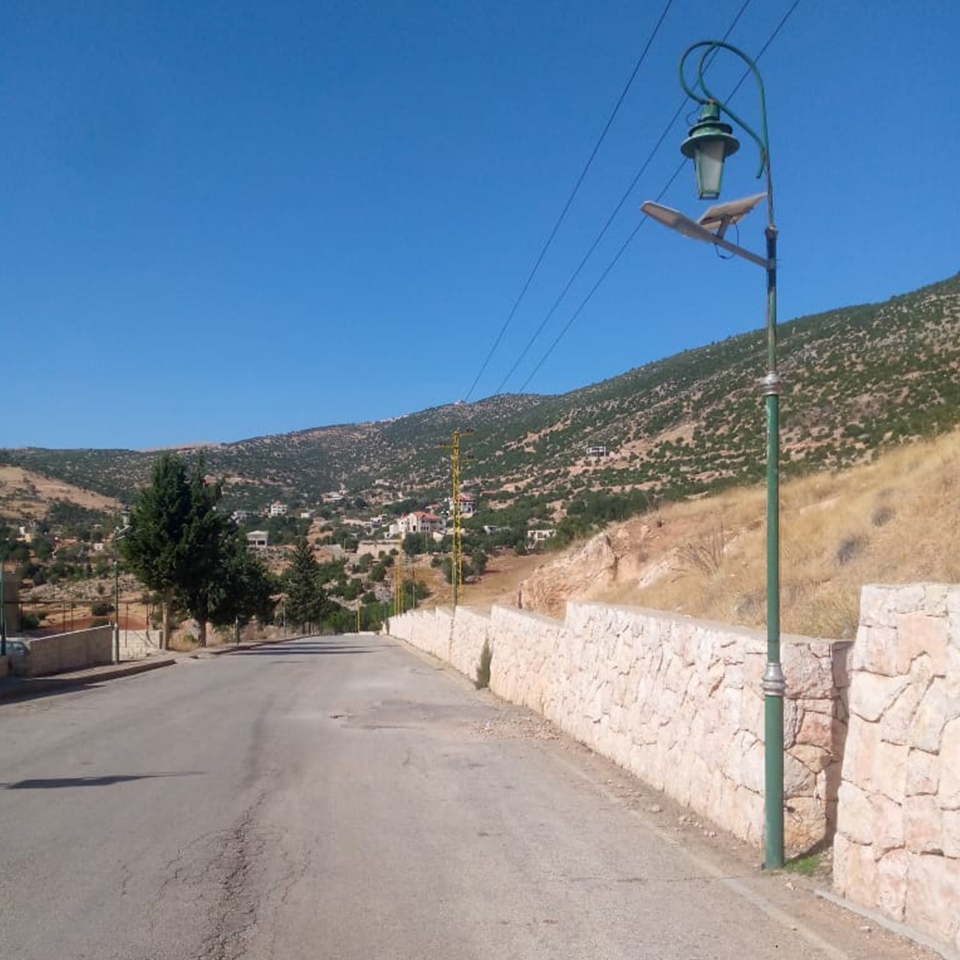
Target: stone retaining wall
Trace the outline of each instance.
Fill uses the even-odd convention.
[[[785,707],[785,822],[788,857],[834,837],[834,883],[840,894],[933,936],[952,949],[960,950],[960,585],[864,586],[858,635],[854,644],[784,636],[781,654],[788,686]],[[763,821],[763,700],[760,683],[766,660],[764,635],[755,631],[646,610],[570,602],[563,622],[513,608],[494,607],[488,617],[471,610],[421,612],[391,619],[388,631],[475,676],[484,641],[493,648],[490,687],[499,696],[541,712],[564,731],[745,840],[760,846]]]
[[[960,587],[917,583],[906,587],[867,586],[861,596],[861,619],[851,666],[850,723],[839,801],[838,827],[834,853],[834,882],[840,893],[934,936],[960,950]]]
[[[765,637],[755,631],[639,609],[588,603],[569,603],[565,622],[512,608],[494,607],[488,617],[461,606],[453,618],[448,610],[423,611],[390,618],[388,632],[450,663],[473,679],[485,640],[493,648],[490,689],[501,697],[541,712],[561,729],[743,839],[759,845],[763,823],[763,700],[759,683],[765,664]],[[829,836],[833,828],[840,753],[846,718],[843,696],[846,645],[786,636],[783,643],[783,659],[789,682],[786,706],[787,847],[791,854],[803,852]]]
[[[21,640],[26,649],[26,655],[13,661],[14,673],[27,676],[45,675],[113,662],[113,627],[108,625],[71,632]]]

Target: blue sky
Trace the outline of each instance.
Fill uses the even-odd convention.
[[[145,448],[197,441],[226,441],[320,425],[393,417],[465,397],[665,5],[665,0],[492,0],[304,2],[27,2],[8,0],[0,16],[0,328],[7,393],[0,446]],[[957,272],[960,180],[957,176],[960,6],[947,0],[802,0],[763,58],[780,238],[780,318],[785,320],[842,305],[883,299]],[[526,389],[544,393],[568,391],[662,357],[763,325],[763,272],[647,223]],[[689,42],[722,35],[745,0],[674,0],[601,149],[472,399],[494,393],[681,102],[676,61]],[[517,390],[640,218],[639,203],[659,194],[680,160],[683,118],[672,130],[569,294],[504,389]],[[729,41],[757,53],[793,0],[751,0]],[[727,163],[724,200],[757,192],[755,148],[743,137],[743,149]],[[698,215],[691,168],[665,194],[662,202]],[[741,70],[731,57],[712,68],[718,91],[732,88]],[[759,211],[740,228],[743,245],[761,248],[763,216]],[[744,83],[732,105],[756,120],[756,89]]]

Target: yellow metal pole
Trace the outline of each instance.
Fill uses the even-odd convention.
[[[404,611],[403,582],[403,550],[401,541],[401,546],[398,552],[397,561],[397,613],[401,615]]]
[[[453,477],[454,499],[454,543],[455,565],[454,577],[456,581],[455,604],[459,601],[463,586],[462,571],[462,518],[460,498],[459,442],[460,434],[455,430],[453,448]]]

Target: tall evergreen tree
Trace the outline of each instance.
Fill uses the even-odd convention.
[[[156,461],[150,484],[141,491],[131,516],[130,530],[121,544],[128,563],[143,583],[161,593],[163,608],[163,648],[168,648],[170,629],[170,606],[175,597],[199,623],[200,644],[205,646],[208,621],[218,625],[248,620],[253,616],[268,617],[272,609],[270,576],[258,559],[252,555],[234,523],[216,511],[222,495],[222,484],[206,482],[203,457],[199,457],[189,477],[183,459],[167,452]]]
[[[221,544],[219,577],[220,591],[210,617],[212,623],[219,626],[235,623],[244,624],[254,617],[264,620],[271,619],[274,605],[271,595],[279,591],[279,587],[258,557],[252,552],[240,531],[231,525]]]
[[[284,580],[287,596],[285,609],[287,619],[300,627],[301,632],[305,632],[312,627],[319,627],[331,606],[320,584],[320,569],[305,536],[296,542],[291,565],[284,574]]]
[[[222,495],[222,486],[219,482],[207,483],[205,476],[205,462],[202,453],[197,459],[189,481],[190,509],[181,535],[184,555],[183,579],[177,586],[177,593],[186,608],[199,625],[199,644],[206,647],[207,623],[213,616],[229,591],[222,556],[232,522],[217,512],[217,505]]]
[[[191,492],[184,461],[175,453],[163,453],[155,463],[149,484],[140,490],[136,504],[131,514],[130,529],[121,543],[124,557],[137,576],[147,587],[160,593],[163,619],[161,647],[167,650],[170,633],[170,610],[176,588],[184,582],[187,566],[186,546],[183,532],[189,521],[192,507]]]

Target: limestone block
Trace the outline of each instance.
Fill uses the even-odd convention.
[[[878,745],[876,756],[876,766],[873,772],[872,783],[874,790],[878,793],[898,803],[902,801],[906,792],[906,761],[909,750],[906,746],[885,743],[881,741]]]
[[[840,894],[856,902],[870,906],[876,906],[878,893],[878,874],[870,847],[847,839],[844,835],[838,834],[835,839],[834,848],[834,882]]]
[[[925,599],[923,608],[924,612],[931,616],[944,617],[947,615],[947,597],[951,590],[950,585],[935,583],[929,583],[925,585]]]
[[[892,626],[867,625],[861,620],[855,642],[851,651],[849,665],[851,673],[859,671],[866,671],[886,676],[895,676],[897,672],[897,658],[896,654],[897,632]]]
[[[907,758],[906,797],[929,794],[935,796],[939,787],[940,771],[939,758],[933,754],[918,750],[911,750]]]
[[[917,710],[909,732],[909,742],[912,747],[933,753],[940,749],[941,738],[945,724],[957,714],[960,704],[951,701],[947,693],[945,681],[938,679],[933,682],[927,690]]]
[[[877,863],[877,905],[886,915],[899,922],[903,920],[906,900],[908,871],[910,856],[903,848],[889,850]]]
[[[922,583],[917,583],[904,586],[891,588],[889,597],[890,603],[890,609],[892,613],[910,613],[922,609],[924,605],[927,585]]]
[[[760,689],[762,678],[766,668],[767,657],[765,652],[753,651],[746,651],[744,659],[744,673],[746,686],[752,689]]]
[[[897,650],[897,668],[900,673],[908,673],[913,660],[922,653],[931,657],[934,675],[943,676],[945,672],[945,656],[947,640],[947,621],[945,617],[932,617],[921,610],[895,616],[898,637]]]
[[[849,641],[833,642],[831,652],[831,663],[834,685],[839,690],[846,689],[849,685],[852,666],[854,644]],[[870,672],[882,672],[877,669]]]
[[[939,756],[941,770],[938,798],[941,808],[947,810],[960,810],[960,718],[953,720],[944,727]]]
[[[960,860],[960,810],[942,811],[941,820],[941,831],[943,850],[945,856]]]
[[[900,694],[908,682],[906,677],[890,677],[864,672],[856,672],[853,677],[850,689],[849,708],[852,713],[869,721],[877,721]]]
[[[952,642],[948,648],[945,656],[946,668],[946,680],[948,696],[955,702],[960,701],[960,620],[958,620],[958,633],[957,640]]]
[[[790,749],[790,754],[814,774],[818,774],[830,765],[833,754],[819,746],[807,743],[799,743]]]
[[[764,822],[763,801],[760,794],[741,785],[736,785],[731,796],[732,807],[726,810],[725,815],[730,825],[732,832],[752,843],[757,843],[762,839]]]
[[[955,585],[951,585],[947,587],[946,598],[946,609],[948,617],[954,620],[960,618],[960,586]]]
[[[784,756],[784,794],[786,798],[813,797],[816,784],[816,774],[793,754],[789,753]]]
[[[865,721],[857,717],[851,717],[844,756],[843,769],[843,779],[866,790],[872,789],[874,771],[877,764],[877,752],[880,744],[879,725]]]
[[[871,584],[862,586],[860,602],[860,622],[861,628],[866,627],[883,627],[892,626],[892,622],[888,620],[888,610],[890,606],[890,595],[896,588],[887,587],[882,585]],[[856,646],[859,647],[861,637],[858,630],[857,642]]]
[[[921,854],[942,852],[942,815],[935,797],[926,795],[908,798],[904,803],[903,810],[904,841],[908,851]]]
[[[783,703],[784,711],[783,728],[785,748],[790,749],[796,742],[797,733],[799,726],[800,708],[799,701],[785,697]]]
[[[722,662],[724,669],[724,677],[723,684],[726,689],[733,689],[740,690],[744,685],[744,672],[742,660],[735,662],[725,658]]]
[[[763,791],[764,783],[764,744],[757,740],[747,750],[742,760],[741,773],[741,784],[750,790],[759,793]]]
[[[740,725],[741,729],[749,731],[753,736],[758,737],[762,736],[764,731],[764,701],[758,689],[745,689],[741,700]]]
[[[871,818],[871,832],[875,858],[890,850],[904,847],[904,816],[902,806],[898,803],[880,793],[870,796]]]
[[[941,856],[911,856],[908,868],[907,892],[904,918],[905,922],[948,943],[954,943],[960,919],[960,862]]]
[[[826,817],[823,803],[812,797],[797,797],[789,800],[787,812],[784,823],[784,833],[785,851],[787,858],[801,856],[823,841],[826,831]]]
[[[830,715],[806,708],[805,704],[796,738],[797,745],[808,745],[815,746],[827,751],[833,751],[842,740],[843,728],[843,723]]]
[[[717,708],[716,723],[735,728],[741,723],[743,701],[747,697],[739,683],[729,686],[725,683],[719,690],[719,695],[711,699],[711,706]]]
[[[834,691],[832,665],[828,660],[817,657],[806,643],[787,643],[782,646],[782,662],[787,688],[787,696],[791,698],[813,698],[820,699],[833,697]]]
[[[888,742],[898,744],[907,744],[910,740],[911,729],[917,709],[923,697],[926,685],[915,683],[907,683],[894,702],[885,712],[881,719],[880,726],[881,738]]]

